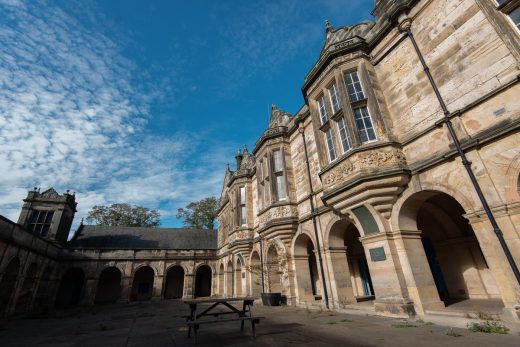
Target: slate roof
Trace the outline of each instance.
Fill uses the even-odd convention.
[[[86,249],[165,249],[188,250],[212,250],[217,249],[217,230],[211,230],[172,228],[127,227],[112,227],[104,226],[82,225],[72,240],[67,243],[67,248]]]

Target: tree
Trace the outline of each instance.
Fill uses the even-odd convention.
[[[97,205],[90,210],[86,219],[87,223],[93,223],[104,226],[117,226],[140,227],[156,227],[160,226],[160,214],[155,210],[151,210],[147,208],[139,206],[135,206],[123,203],[117,203],[109,206]]]
[[[189,203],[185,208],[179,208],[176,217],[183,220],[184,225],[189,228],[208,229],[213,230],[215,226],[215,222],[219,205],[217,198],[213,197],[208,197],[201,200]]]

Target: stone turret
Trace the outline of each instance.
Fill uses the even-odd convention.
[[[24,203],[17,223],[21,225],[27,230],[43,237],[63,243],[67,241],[70,230],[76,210],[75,194],[70,194],[68,190],[61,195],[54,189],[50,188],[42,193],[36,187],[31,191],[29,191]]]

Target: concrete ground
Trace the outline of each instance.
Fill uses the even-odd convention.
[[[230,322],[201,326],[198,339],[198,346],[291,346],[420,346],[520,346],[520,337],[517,331],[506,335],[475,333],[463,328],[452,329],[462,336],[454,337],[446,335],[446,331],[449,327],[427,321],[385,318],[372,315],[363,311],[348,313],[340,313],[328,311],[319,311],[290,307],[266,307],[255,303],[253,310],[254,315],[267,317],[257,326],[257,340],[252,339],[250,325],[246,325],[244,333],[240,332],[239,322]],[[0,326],[0,343],[2,347],[17,346],[192,346],[192,339],[187,339],[187,330],[185,319],[181,317],[189,312],[187,306],[177,299],[169,301],[133,304],[124,304],[57,311],[47,318],[20,318],[2,322]]]

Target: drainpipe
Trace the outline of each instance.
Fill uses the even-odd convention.
[[[264,270],[263,253],[263,245],[262,238],[260,235],[260,251],[261,269],[261,275],[262,289],[262,293],[265,293],[265,289],[264,274]]]
[[[471,163],[467,158],[461,146],[460,142],[451,122],[450,117],[450,113],[431,74],[428,66],[425,61],[423,56],[411,31],[411,19],[405,17],[399,19],[399,30],[405,33],[412,43],[418,57],[431,85],[444,114],[443,122],[446,126],[450,134],[452,140],[461,159],[462,163],[466,170],[482,205],[502,248],[519,285],[520,283],[520,272],[504,239],[503,234],[498,225],[471,167]]]
[[[298,130],[302,136],[304,146],[304,150],[309,186],[310,193],[309,194],[309,200],[311,208],[311,214],[316,242],[316,247],[318,252],[318,256],[324,294],[325,302],[327,309],[329,309],[329,301],[326,283],[321,251],[321,247],[320,245],[316,219],[317,213],[313,200],[314,194],[311,177],[310,166],[308,158],[308,154],[305,136],[303,123],[300,123]]]

